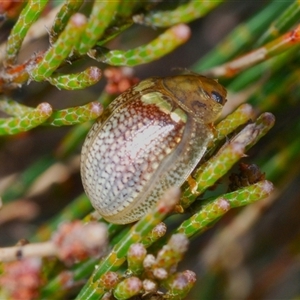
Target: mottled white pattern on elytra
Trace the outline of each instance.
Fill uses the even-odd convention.
[[[85,189],[93,204],[105,216],[112,215],[130,205],[138,195],[142,192],[153,177],[155,172],[165,158],[170,155],[180,141],[183,131],[183,124],[174,124],[169,115],[163,113],[154,105],[145,105],[140,101],[136,100],[120,108],[100,126],[96,124],[97,138],[88,144],[89,151],[86,155],[85,162],[85,166],[82,170],[85,178]]]
[[[167,189],[173,186],[181,186],[191,172],[199,162],[203,155],[207,147],[208,142],[212,139],[213,136],[210,130],[205,124],[197,123],[192,119],[186,124],[181,141],[171,155],[166,156],[162,162],[157,167],[155,175],[145,175],[151,184],[141,193],[137,195],[131,205],[118,214],[110,216],[108,219],[112,222],[119,223],[127,223],[137,220],[149,211]]]

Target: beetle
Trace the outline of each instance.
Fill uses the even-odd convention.
[[[109,222],[120,224],[130,223],[139,219],[150,210],[166,190],[172,186],[181,186],[199,162],[207,148],[208,143],[213,139],[213,131],[212,124],[219,116],[226,101],[226,89],[215,80],[207,78],[201,75],[193,73],[166,77],[154,77],[144,80],[130,88],[115,99],[95,123],[88,134],[83,146],[81,156],[81,175],[84,189],[94,208]]]

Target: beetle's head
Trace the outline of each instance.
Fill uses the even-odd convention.
[[[192,114],[197,121],[207,123],[211,123],[218,118],[226,101],[226,97],[227,93],[226,89],[215,80],[196,74],[188,74],[184,75],[180,75],[163,78],[163,85],[175,99],[182,108]]]

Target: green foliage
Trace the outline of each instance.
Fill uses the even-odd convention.
[[[38,289],[38,299],[74,297],[75,287],[82,286],[77,299],[101,299],[108,296],[123,299],[148,293],[162,299],[184,299],[193,286],[196,294],[207,298],[256,298],[272,295],[268,287],[255,278],[247,285],[250,272],[245,265],[246,251],[238,240],[261,222],[262,207],[274,207],[279,196],[295,182],[299,173],[298,161],[300,152],[298,138],[300,126],[298,115],[299,99],[299,78],[300,6],[297,1],[270,1],[243,23],[239,24],[207,54],[199,59],[190,69],[219,80],[228,90],[227,115],[214,125],[215,136],[201,163],[183,185],[181,191],[171,190],[160,200],[155,208],[134,225],[126,226],[107,224],[111,250],[103,259],[91,258],[77,263],[71,268],[44,259],[42,280]],[[6,207],[18,202],[19,198],[28,197],[41,178],[59,165],[64,165],[70,173],[79,173],[78,151],[91,125],[91,121],[99,117],[115,93],[120,93],[123,86],[129,86],[136,81],[126,67],[139,66],[160,59],[188,41],[191,33],[188,23],[222,10],[223,1],[174,1],[169,6],[163,1],[64,1],[56,8],[52,2],[32,0],[15,17],[10,33],[7,38],[5,52],[1,53],[0,90],[0,110],[5,114],[0,117],[0,135],[3,135],[2,149],[13,139],[26,139],[36,132],[35,126],[46,135],[50,127],[74,125],[61,139],[59,145],[42,156],[37,150],[30,164],[11,183],[0,188],[4,213]],[[177,272],[177,264],[186,257],[170,242],[175,238],[196,238],[219,220],[218,230],[203,248],[200,259],[205,270],[199,283],[194,286],[194,278],[190,271]],[[73,200],[33,234],[30,240],[35,242],[48,240],[60,223],[80,219],[87,223],[93,220],[104,222],[100,217],[90,214],[92,207],[80,188]],[[262,139],[259,150],[253,150],[250,162],[255,159],[265,174],[254,171],[250,163],[238,174],[227,175],[246,154],[275,124],[273,113],[279,119],[280,128],[275,129],[275,137]],[[53,89],[67,90],[72,101],[70,107],[55,110],[42,96]],[[49,34],[48,50],[32,52],[26,61],[19,55],[28,45],[28,39],[41,39],[39,20],[43,23],[44,35]],[[87,96],[104,74],[108,81],[98,100],[78,105],[77,98]],[[32,100],[18,98],[15,92],[29,83],[38,87]],[[298,256],[297,236],[288,239],[289,249],[285,248],[292,266]],[[127,261],[127,252],[136,244],[141,245],[147,255],[143,264],[132,254]],[[55,183],[60,193],[64,190],[65,183],[53,180],[56,174],[47,177],[50,185]],[[3,285],[0,296],[13,298],[13,293]],[[151,40],[145,39],[140,25],[152,32]],[[277,262],[271,260],[261,268],[272,271]],[[258,245],[259,258],[267,256],[263,243]],[[239,261],[231,263],[230,250],[237,254]],[[158,230],[165,219],[168,232]],[[132,279],[139,288],[135,291],[129,287]],[[233,288],[234,284],[243,288],[243,294]],[[251,205],[238,212],[232,208]],[[281,256],[280,251],[272,249],[271,254]],[[277,194],[271,194],[274,184],[277,188]],[[218,293],[212,281],[221,286]],[[211,191],[221,179],[224,183]],[[287,297],[297,297],[299,290]],[[124,67],[117,72],[112,66]],[[222,286],[225,277],[229,285]],[[197,47],[202,43],[200,35]],[[222,218],[227,213],[230,219]],[[146,267],[147,257],[151,262]],[[166,290],[164,295],[157,291]],[[274,282],[283,280],[280,276]]]

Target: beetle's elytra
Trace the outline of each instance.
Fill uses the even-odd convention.
[[[81,161],[81,174],[84,188],[94,207],[105,219],[113,223],[123,224],[133,222],[142,217],[157,201],[166,189],[175,185],[180,187],[200,160],[206,149],[208,142],[214,137],[210,126],[220,114],[223,106],[226,101],[226,90],[216,81],[197,74],[188,74],[161,78],[155,77],[142,81],[117,97],[92,127],[83,145]]]

